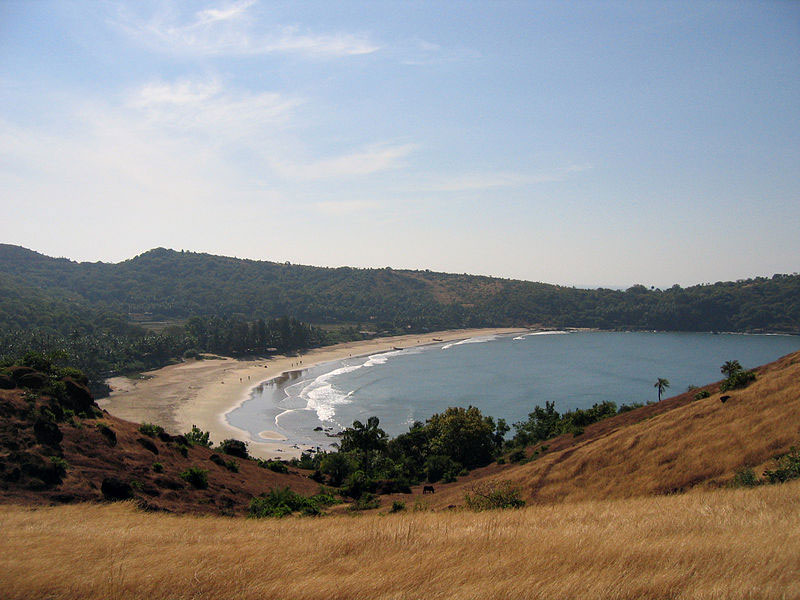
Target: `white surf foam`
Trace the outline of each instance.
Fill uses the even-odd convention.
[[[515,337],[514,336],[513,340],[522,340],[528,337],[534,336],[551,335],[565,335],[571,333],[568,331],[537,331],[539,332],[534,332]]]
[[[470,338],[456,342],[446,344],[440,349],[446,350],[455,346],[463,345],[468,344],[483,343],[491,341],[498,339],[498,335],[492,335],[488,336],[485,336]]]
[[[369,356],[365,362],[361,364],[343,366],[321,375],[306,385],[299,393],[299,397],[306,401],[306,409],[315,411],[320,421],[332,421],[336,411],[335,406],[350,403],[355,390],[345,391],[337,388],[333,379],[341,375],[353,372],[363,368],[369,368],[385,364],[389,359],[402,353],[415,353],[404,350],[398,350]]]

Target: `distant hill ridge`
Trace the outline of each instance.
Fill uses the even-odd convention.
[[[197,315],[235,316],[250,319],[288,315],[314,323],[375,323],[386,329],[424,329],[516,325],[710,331],[766,331],[800,333],[800,274],[783,275],[663,290],[648,289],[640,285],[621,291],[605,289],[587,290],[549,284],[483,276],[391,269],[328,268],[276,263],[157,248],[120,263],[81,263],[62,258],[54,258],[17,246],[0,243],[0,291],[5,302],[0,303],[0,325],[13,326],[21,298],[79,311],[96,311],[121,315],[146,315],[154,319],[182,319]]]

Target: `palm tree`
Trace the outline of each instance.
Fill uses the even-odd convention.
[[[670,385],[668,380],[663,378],[658,378],[656,383],[655,383],[654,387],[656,387],[658,391],[658,400],[660,403],[662,394],[666,388],[668,388]]]
[[[725,374],[728,378],[732,377],[734,374],[742,370],[742,367],[738,360],[728,360],[720,367],[721,373]]]

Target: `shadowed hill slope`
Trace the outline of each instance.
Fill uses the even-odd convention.
[[[320,489],[318,484],[295,472],[279,473],[261,467],[254,461],[213,450],[202,445],[191,445],[185,436],[171,436],[153,427],[143,432],[139,425],[116,418],[97,407],[79,374],[57,375],[40,372],[28,367],[11,367],[0,372],[0,502],[39,505],[134,498],[141,507],[152,510],[233,515],[246,515],[251,498],[274,488],[288,487],[305,495],[313,495]],[[205,472],[205,481],[181,476],[194,468],[196,473]]]
[[[694,401],[696,390],[589,425],[580,436],[563,435],[536,446],[539,452],[530,462],[516,465],[494,465],[475,471],[451,484],[437,486],[435,494],[425,498],[432,509],[463,503],[465,494],[484,486],[508,480],[522,491],[521,497],[529,503],[547,503],[615,498],[682,492],[697,487],[718,487],[727,484],[739,469],[752,468],[759,474],[778,456],[787,453],[792,445],[800,445],[800,358],[799,351],[756,369],[758,379],[746,388],[720,393],[718,383],[701,388],[710,392],[710,397]],[[529,447],[528,457],[535,451]],[[729,396],[724,403],[719,399]]]

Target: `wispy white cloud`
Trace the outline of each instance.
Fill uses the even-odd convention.
[[[366,34],[346,32],[322,33],[302,29],[292,25],[274,26],[266,30],[258,23],[251,13],[256,0],[245,0],[199,11],[187,18],[174,12],[163,12],[144,20],[134,18],[128,15],[122,18],[120,25],[134,38],[163,52],[208,56],[243,56],[288,53],[319,58],[332,58],[368,54],[378,51],[381,47]]]
[[[218,139],[246,138],[263,139],[265,130],[274,131],[290,123],[293,111],[298,106],[303,103],[303,99],[272,92],[251,93],[238,90],[234,92],[226,90],[217,80],[192,80],[187,79],[174,82],[151,82],[135,90],[127,101],[126,106],[145,116],[150,123],[157,124],[166,129],[192,135],[203,134]]]
[[[273,168],[282,175],[289,178],[310,180],[343,177],[362,176],[403,166],[403,159],[415,150],[416,144],[402,144],[396,145],[380,144],[371,146],[363,150],[343,155],[310,162],[289,162],[282,160],[271,162]]]
[[[531,173],[505,172],[471,173],[430,180],[427,184],[422,184],[423,188],[429,191],[444,192],[454,192],[487,189],[505,187],[518,187],[535,184],[559,181],[566,179],[570,174],[587,170],[592,167],[588,165],[571,165],[566,167],[558,168],[545,172]]]
[[[399,63],[407,65],[429,65],[481,59],[482,54],[475,50],[462,47],[448,47],[416,37],[397,42],[386,49],[387,54],[393,56]]]
[[[368,201],[356,201],[358,200],[346,201],[328,201],[315,203],[314,207],[320,212],[327,215],[334,216],[363,212],[378,207],[377,203]]]

